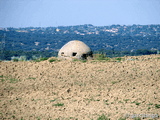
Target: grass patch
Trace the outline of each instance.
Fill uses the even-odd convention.
[[[91,101],[100,101],[100,99],[95,99],[92,97],[90,98],[85,98],[85,99],[87,102],[88,105]]]
[[[79,59],[72,59],[73,62],[79,61]]]
[[[55,59],[50,59],[49,62],[53,62],[57,60]]]
[[[109,105],[109,103],[104,103],[107,105]]]
[[[138,105],[142,104],[137,102],[134,104]]]
[[[79,81],[75,81],[74,84],[80,86],[86,86],[86,83]],[[72,77],[73,77],[73,76],[72,75]]]
[[[58,61],[59,63],[60,60],[56,58],[52,58],[48,60],[50,63]]]
[[[20,80],[14,78],[9,78],[10,83],[16,83]]]
[[[36,78],[31,77],[27,78],[30,79],[35,80]]]
[[[148,103],[150,104],[146,104],[149,105],[153,105],[153,103]]]
[[[158,109],[160,108],[160,104],[155,104],[155,108]]]
[[[108,100],[103,100],[103,101],[105,105],[109,105]]]
[[[130,103],[135,103],[137,106],[141,104],[141,103],[134,101]]]
[[[152,108],[150,107],[146,108],[149,110]]]
[[[134,120],[141,120],[141,118],[134,118]]]
[[[53,102],[57,100],[58,99],[53,99],[55,100],[50,100],[50,102]]]
[[[11,76],[2,76],[4,75],[0,76],[0,78],[1,82],[10,81],[10,83],[17,83],[19,80],[15,78],[14,78]]]
[[[122,61],[123,59],[119,57],[120,58],[116,58],[117,61]]]
[[[107,55],[105,54],[94,54],[93,56],[94,60],[109,60],[109,58],[105,56]]]
[[[3,78],[3,75],[1,75],[0,78]]]
[[[4,76],[2,74],[0,77],[1,82],[4,82],[6,80]]]
[[[100,116],[99,116],[97,120],[110,120],[110,118],[109,118],[103,114]]]
[[[46,58],[40,57],[42,58],[38,58],[32,61],[36,62],[39,62],[44,61],[49,59],[47,58]]]
[[[131,99],[124,99],[125,103],[126,103]]]
[[[57,104],[53,104],[53,106],[60,107],[60,106],[64,106],[64,103],[55,103]]]
[[[37,117],[37,120],[41,120],[41,118],[39,117]]]
[[[126,59],[119,57],[117,58],[113,58],[113,61],[118,62],[124,61]]]
[[[83,60],[77,59],[76,58],[72,60],[74,62],[79,61],[83,63],[87,62],[87,60]]]
[[[112,81],[112,83],[111,81],[112,85],[118,83],[118,81]]]
[[[111,58],[106,56],[106,54],[94,54],[93,57],[93,59],[99,61],[103,61],[103,62],[107,61],[112,62],[120,62],[125,60],[125,58],[121,57],[115,57]],[[97,61],[93,61],[95,62]]]
[[[79,60],[83,63],[87,62],[87,60]]]
[[[124,103],[122,101],[118,101],[118,103]]]

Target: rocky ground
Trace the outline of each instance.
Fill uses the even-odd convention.
[[[110,120],[128,120],[132,119],[137,120],[144,119],[148,120],[159,119],[160,111],[160,55],[149,55],[147,56],[129,56],[127,57],[101,61],[96,60],[86,61],[49,61],[49,60],[38,62],[29,61],[21,62],[0,62],[0,119],[5,120],[11,119],[20,120]]]

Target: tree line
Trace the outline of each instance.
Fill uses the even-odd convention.
[[[11,60],[16,58],[17,59],[34,60],[40,58],[46,58],[53,57],[57,57],[58,53],[59,52],[51,51],[53,52],[47,51],[25,51],[21,50],[19,51],[5,51],[1,52],[0,56],[0,60]],[[93,51],[93,54],[102,54],[106,56],[107,57],[115,57],[132,56],[147,55],[154,54],[159,54],[159,51],[155,50],[140,49],[133,52],[127,51],[117,51],[113,49],[111,50],[109,50],[101,49],[97,51]]]

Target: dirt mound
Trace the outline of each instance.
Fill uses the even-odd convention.
[[[160,55],[150,55],[146,56],[140,56],[124,57],[123,59],[119,59],[107,61],[98,61],[94,60],[85,62],[79,61],[50,61],[48,60],[40,62],[0,62],[0,119],[33,120],[77,120],[75,119],[82,120],[103,120],[107,119],[116,120],[124,118],[128,119],[140,117],[148,120],[149,119],[154,118],[158,119],[158,113],[160,116]]]

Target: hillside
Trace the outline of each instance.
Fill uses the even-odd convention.
[[[160,112],[160,55],[149,55],[145,56],[130,56],[121,58],[114,58],[105,61],[93,60],[85,62],[81,61],[50,61],[56,58],[50,58],[50,60],[39,62],[0,62],[0,119],[33,120],[128,120],[133,119],[138,120],[142,119],[147,120],[159,119]]]
[[[33,51],[31,50],[37,51],[41,51],[45,50],[52,51],[56,51],[60,49],[65,43],[71,40],[80,40],[84,42],[91,47],[91,49],[95,51],[96,50],[103,49],[108,50],[129,51],[133,51],[139,49],[155,50],[160,49],[160,25],[134,25],[130,26],[122,25],[100,26],[95,26],[88,24],[84,25],[70,26],[48,27],[44,28],[42,27],[38,27],[16,28],[7,28],[5,29],[1,28],[0,31],[0,43],[1,49],[8,50],[17,51],[15,50]]]

